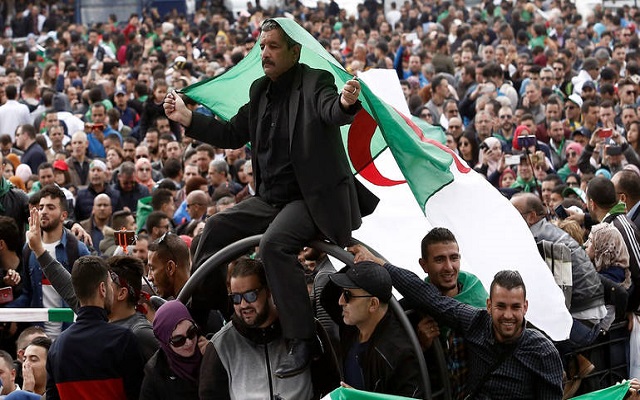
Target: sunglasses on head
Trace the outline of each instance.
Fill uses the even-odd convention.
[[[185,335],[180,335],[174,336],[170,338],[169,342],[172,346],[177,348],[181,347],[186,343],[187,339],[194,340],[199,334],[199,329],[197,325],[193,324],[187,331]]]
[[[242,293],[229,293],[229,299],[236,305],[240,305],[243,299],[248,303],[254,303],[258,298],[259,293],[263,288],[259,288]]]
[[[344,289],[342,293],[343,298],[344,296],[345,303],[349,303],[353,298],[366,298],[375,297],[372,295],[354,295],[350,290],[346,289]]]
[[[169,235],[173,235],[172,231],[167,231],[167,232],[154,242],[158,245],[164,244],[164,245],[168,250],[172,257],[172,260],[177,263],[178,259],[173,252],[173,251],[167,240],[166,240]],[[166,228],[168,229],[171,227],[167,226]]]

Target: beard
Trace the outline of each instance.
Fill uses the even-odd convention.
[[[242,312],[238,313],[236,311],[236,315],[239,321],[244,327],[249,328],[257,328],[264,324],[268,319],[271,313],[271,305],[267,302],[266,302],[261,312],[258,312],[255,308],[251,307],[247,307],[246,309],[252,308],[256,310],[256,314],[252,321],[253,322],[248,323],[242,315]]]
[[[41,221],[41,228],[43,231],[48,233],[53,231],[57,229],[61,223],[62,222],[58,219],[49,219],[46,223],[46,224]]]

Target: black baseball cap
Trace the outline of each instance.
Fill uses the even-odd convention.
[[[378,298],[384,303],[388,303],[392,295],[392,280],[387,270],[374,262],[366,261],[356,263],[354,267],[345,267],[338,272],[329,276],[330,280],[339,287],[348,289],[351,288],[359,288]]]

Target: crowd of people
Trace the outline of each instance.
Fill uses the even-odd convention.
[[[6,308],[70,308],[78,315],[75,323],[50,321],[34,324],[7,322],[0,323],[0,396],[11,398],[188,398],[319,398],[339,386],[417,398],[425,397],[417,357],[390,306],[392,285],[406,297],[403,306],[416,312],[415,330],[428,364],[435,365],[434,341],[442,343],[449,382],[430,376],[436,386],[449,386],[454,398],[569,398],[579,391],[582,380],[598,368],[581,349],[603,338],[616,322],[637,330],[640,293],[640,13],[636,7],[601,8],[582,16],[570,1],[487,1],[468,7],[463,0],[431,0],[384,4],[366,0],[351,16],[333,0],[311,8],[293,0],[268,10],[250,3],[235,16],[217,2],[201,1],[185,15],[147,10],[120,22],[115,15],[89,26],[74,23],[73,10],[54,1],[11,1],[0,4],[0,161],[3,169],[0,178],[0,304]],[[300,23],[351,74],[375,68],[395,69],[411,115],[443,130],[447,146],[505,196],[522,215],[546,260],[564,271],[554,275],[574,321],[568,341],[554,342],[526,322],[526,287],[517,271],[501,271],[487,289],[476,277],[460,269],[460,254],[455,236],[445,228],[433,228],[422,241],[420,265],[428,276],[423,280],[350,243],[350,234],[378,202],[352,175],[338,130],[362,110],[358,80],[337,88],[330,75],[299,63],[301,47],[273,18],[285,15]],[[258,43],[264,76],[252,84],[248,103],[226,122],[178,90],[233,69]],[[176,299],[192,274],[228,243],[262,232],[260,247],[201,280],[187,306]],[[327,255],[305,245],[319,236],[354,252],[356,266],[336,272]],[[640,386],[633,380],[631,396]]]

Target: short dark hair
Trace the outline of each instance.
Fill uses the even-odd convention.
[[[118,276],[126,281],[125,287],[129,293],[127,300],[127,304],[135,307],[138,303],[140,293],[142,289],[142,278],[144,271],[144,266],[143,261],[138,258],[129,256],[114,256],[109,258],[107,262],[109,269],[116,273]]]
[[[126,143],[131,143],[135,145],[133,146],[137,146],[139,144],[138,140],[134,137],[130,136],[128,136],[123,139],[123,144]]]
[[[154,211],[160,210],[163,205],[170,202],[174,201],[172,192],[167,189],[158,189],[153,192],[152,197],[151,204]]]
[[[164,164],[162,169],[162,173],[164,177],[173,179],[178,177],[178,176],[183,169],[182,161],[171,158],[164,162]]]
[[[0,216],[0,240],[4,240],[6,245],[9,250],[19,254],[22,248],[22,236],[16,223],[14,218],[9,217],[5,216]]]
[[[640,176],[632,171],[626,170],[622,170],[615,174],[619,177],[618,182],[618,190],[623,193],[624,193],[633,200],[640,199]]]
[[[258,259],[254,259],[244,256],[234,261],[229,267],[227,275],[227,287],[230,288],[230,282],[231,278],[245,277],[252,276],[257,276],[262,287],[268,288],[268,284],[264,267],[262,261]]]
[[[134,216],[133,215],[130,211],[125,210],[121,210],[112,214],[112,228],[115,230],[119,230],[124,227],[125,227],[126,223],[126,219],[130,216]]]
[[[4,360],[7,366],[10,370],[15,369],[14,362],[14,361],[12,357],[8,352],[4,350],[0,350],[0,358]]]
[[[190,256],[189,249],[184,241],[179,236],[172,233],[168,233],[162,238],[149,243],[148,250],[151,252],[157,252],[161,260],[165,261],[173,260],[178,265],[190,268]]]
[[[57,185],[51,184],[43,187],[39,192],[40,199],[46,197],[50,197],[54,199],[57,198],[60,200],[61,209],[64,211],[68,211],[68,205],[65,193]]]
[[[52,344],[52,340],[49,337],[45,336],[40,336],[33,338],[33,339],[25,348],[32,345],[44,348],[48,354],[48,352]]]
[[[449,229],[441,227],[435,227],[426,234],[421,243],[421,251],[423,260],[428,258],[428,247],[433,244],[440,243],[445,243],[452,242],[457,243],[455,236]]]
[[[522,278],[519,272],[514,270],[504,270],[500,271],[495,275],[490,287],[490,299],[491,297],[495,286],[499,286],[508,290],[513,290],[519,287],[523,289],[524,296],[526,300],[526,287]]]
[[[93,298],[98,290],[100,283],[108,284],[108,266],[105,260],[96,256],[84,256],[76,260],[73,266],[71,275],[72,283],[75,292],[78,299],[81,304]]]
[[[158,211],[152,211],[148,216],[146,222],[147,231],[150,233],[154,227],[158,227],[163,219],[169,219],[169,215],[168,217],[164,212]]]
[[[196,152],[206,151],[211,159],[213,159],[215,156],[215,149],[211,145],[204,143],[202,144],[201,144],[196,148]]]
[[[5,93],[7,97],[7,99],[11,100],[15,100],[17,97],[17,92],[18,94],[17,87],[14,85],[7,85],[5,89]]]
[[[602,176],[597,176],[591,179],[587,185],[587,197],[592,200],[595,204],[604,209],[609,209],[616,205],[617,201],[617,195],[613,183],[608,179]]]
[[[36,131],[34,126],[30,124],[23,124],[25,125],[21,125],[23,135],[24,134],[26,134],[30,137],[28,138],[35,139],[36,137]]]
[[[53,171],[53,166],[52,164],[48,162],[45,162],[41,164],[38,166],[37,172],[39,173],[41,170],[48,169],[52,169]]]

